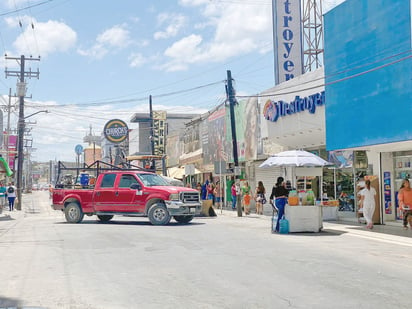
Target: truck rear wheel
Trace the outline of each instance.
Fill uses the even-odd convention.
[[[97,215],[97,216],[101,222],[106,222],[110,221],[113,217],[113,215]]]
[[[152,225],[165,225],[169,223],[171,219],[171,217],[166,207],[163,203],[154,203],[150,208],[148,214],[149,219]]]
[[[194,217],[193,215],[185,215],[181,216],[174,216],[174,218],[178,223],[185,224],[189,223]]]
[[[66,206],[64,211],[65,213],[66,221],[70,223],[79,223],[83,220],[84,214],[79,204],[74,202],[71,202]]]

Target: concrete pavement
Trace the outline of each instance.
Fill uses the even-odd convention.
[[[393,223],[385,225],[375,225],[372,230],[366,229],[365,224],[361,224],[356,222],[334,221],[323,221],[323,229],[321,233],[309,233],[312,234],[332,233],[339,234],[347,234],[356,237],[361,237],[386,242],[401,244],[407,246],[412,246],[412,229],[405,230],[399,222],[399,224]],[[6,230],[9,225],[14,225],[20,220],[28,216],[34,216],[39,214],[53,216],[62,216],[61,212],[52,210],[50,206],[37,202],[38,195],[30,194],[23,194],[23,203],[21,211],[15,210],[10,212],[7,205],[0,214],[0,235]],[[250,224],[262,227],[267,226],[268,233],[271,233],[271,211],[265,211],[263,215],[250,214],[237,218]],[[216,217],[211,217],[210,219],[216,218],[217,219],[222,216],[234,219],[238,217],[237,212],[229,209],[215,209]],[[294,234],[306,234],[304,233],[291,233]]]
[[[319,233],[307,233],[310,234],[317,234],[321,235],[323,233],[348,234],[355,237],[361,237],[371,239],[378,241],[388,242],[400,244],[407,246],[412,246],[412,229],[408,228],[406,231],[401,224],[397,225],[393,223],[385,225],[374,225],[373,230],[366,229],[366,225],[355,222],[335,221],[323,221],[323,230]],[[257,224],[262,225],[266,225],[269,233],[271,233],[271,216],[267,212],[263,215],[258,215],[254,214],[246,215],[244,215],[239,219],[244,220],[253,221]],[[237,211],[235,211],[224,209],[215,209],[217,216],[237,217]],[[307,234],[305,233],[291,233],[291,235],[296,234]]]

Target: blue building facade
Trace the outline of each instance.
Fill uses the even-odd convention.
[[[412,81],[411,0],[348,0],[324,15],[325,33],[325,62],[326,122],[326,146],[328,150],[334,150],[403,141],[412,139]]]
[[[402,213],[397,204],[397,193],[404,178],[412,179],[412,45],[411,0],[347,0],[324,15],[325,52],[324,57],[325,72],[326,124],[326,149],[331,151],[348,150],[363,150],[367,155],[367,173],[376,179],[379,196],[378,201],[379,223],[385,223],[401,219]],[[358,189],[363,184],[354,166],[354,198],[356,203]]]

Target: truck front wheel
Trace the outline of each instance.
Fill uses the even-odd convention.
[[[185,224],[189,223],[194,217],[193,215],[185,215],[181,216],[174,216],[174,218],[178,223]]]
[[[66,221],[70,223],[79,223],[83,220],[84,214],[79,204],[75,203],[76,202],[72,202],[68,204],[65,209],[65,213]]]
[[[163,203],[154,203],[150,208],[148,214],[149,219],[152,225],[165,225],[169,223],[171,219],[171,217],[166,207]]]

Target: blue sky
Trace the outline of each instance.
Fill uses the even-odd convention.
[[[176,112],[204,112],[223,102],[225,95],[224,81],[227,70],[231,70],[238,94],[251,94],[260,92],[274,86],[272,36],[271,0],[180,0],[142,1],[130,0],[108,1],[58,0],[2,0],[0,4],[0,51],[12,57],[26,56],[41,57],[41,61],[28,61],[26,66],[40,71],[40,78],[28,80],[28,94],[33,97],[26,102],[25,116],[43,110],[49,110],[48,114],[40,113],[28,118],[33,138],[32,160],[40,161],[53,160],[75,160],[74,148],[89,131],[91,125],[94,134],[99,134],[108,120],[119,117],[133,127],[129,121],[134,112],[148,112],[148,96],[152,94],[154,109]],[[9,88],[15,93],[16,77],[0,78],[0,95],[4,95],[1,105],[7,104]],[[16,61],[0,59],[3,68],[18,70]],[[328,10],[344,0],[324,0],[324,11]],[[13,108],[10,127],[15,128],[18,109]],[[3,108],[5,128],[6,114]]]

